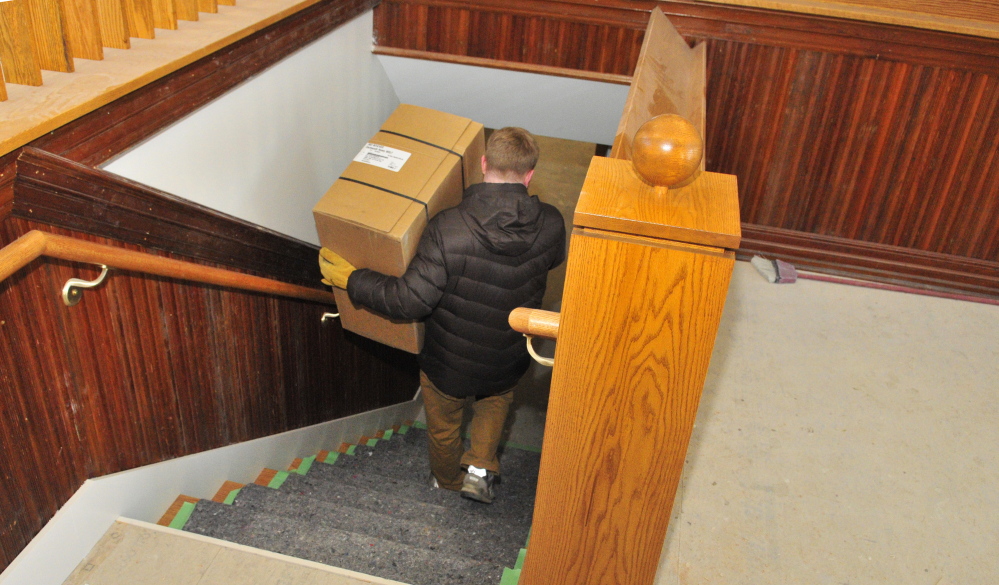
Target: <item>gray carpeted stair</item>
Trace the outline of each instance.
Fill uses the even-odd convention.
[[[416,585],[499,584],[505,567],[514,567],[529,532],[540,454],[509,448],[501,455],[502,481],[495,487],[496,501],[488,506],[460,498],[458,493],[428,487],[426,431],[415,428],[371,446],[356,446],[354,456],[340,455],[333,464],[315,463],[306,475],[291,474],[278,490],[250,484],[241,489],[232,506],[204,500],[198,503],[183,530]]]

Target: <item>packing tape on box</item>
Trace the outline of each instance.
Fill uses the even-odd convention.
[[[388,193],[404,198],[422,205],[429,221],[430,218],[427,203],[419,199],[394,191],[366,182],[347,177],[341,176],[338,179],[351,182],[379,190]]]
[[[458,157],[461,171],[461,184],[463,191],[466,186],[465,179],[464,160],[463,155],[457,152],[421,139],[397,132],[381,129],[379,132],[390,134],[408,139],[445,151]]]

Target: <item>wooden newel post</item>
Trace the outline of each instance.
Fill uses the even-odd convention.
[[[671,188],[650,183],[629,160],[593,158],[574,217],[532,534],[520,585],[649,585],[654,579],[714,343],[741,234],[735,176],[701,172]],[[686,164],[695,173],[700,154],[694,164],[661,159],[660,164]]]

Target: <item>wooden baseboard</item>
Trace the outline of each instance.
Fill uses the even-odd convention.
[[[999,263],[904,248],[749,224],[742,224],[742,242],[737,254],[740,259],[746,259],[754,255],[781,259],[792,263],[799,269],[945,292],[962,292],[992,298],[999,298]]]

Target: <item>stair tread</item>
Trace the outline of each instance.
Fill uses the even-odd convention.
[[[404,436],[408,439],[415,434],[416,442],[392,444],[393,440],[383,441],[390,444],[380,450],[382,441],[374,447],[366,447],[364,451],[358,450],[354,456],[341,455],[332,466],[342,470],[361,470],[379,475],[406,480],[417,483],[423,483],[429,475],[429,467],[426,451],[426,432],[415,428]],[[501,453],[500,458],[502,469],[500,491],[508,493],[528,495],[532,501],[536,487],[541,454],[510,448]],[[332,472],[322,466],[314,466],[310,473],[319,476],[330,474],[337,475],[339,471]]]
[[[252,511],[283,516],[305,524],[315,524],[402,543],[408,545],[510,566],[516,563],[518,547],[522,546],[527,536],[526,530],[513,530],[505,523],[488,521],[459,523],[442,521],[443,514],[415,519],[412,514],[395,514],[389,509],[378,511],[368,510],[356,505],[354,497],[336,503],[312,498],[287,491],[250,486],[240,492],[232,505]]]
[[[313,463],[305,474],[279,474],[283,483],[278,490],[250,483],[242,488],[229,505],[208,501],[198,503],[184,530],[416,585],[457,585],[501,581],[504,567],[513,567],[529,533],[540,461],[539,453],[508,448],[501,456],[502,474],[493,505],[484,505],[461,498],[457,492],[428,487],[427,431],[413,427],[408,433],[351,448],[353,455],[340,454],[333,463]]]
[[[512,481],[506,481],[495,486],[496,499],[490,506],[460,498],[457,492],[428,488],[429,466],[422,473],[415,473],[409,476],[395,475],[390,472],[384,474],[374,470],[354,470],[326,464],[317,466],[308,475],[289,478],[293,483],[286,489],[296,489],[316,496],[330,489],[337,491],[337,487],[329,488],[325,486],[347,486],[356,490],[368,490],[378,493],[395,495],[402,498],[450,508],[454,514],[466,514],[473,517],[485,517],[504,518],[511,524],[529,524],[533,513],[534,487],[518,486]]]
[[[247,507],[221,504],[206,500],[199,503],[184,529],[189,532],[209,536],[368,574],[401,581],[415,585],[458,585],[487,582],[499,582],[503,572],[502,565],[408,545],[393,541],[346,531],[310,521],[306,526],[292,518],[253,510]]]

